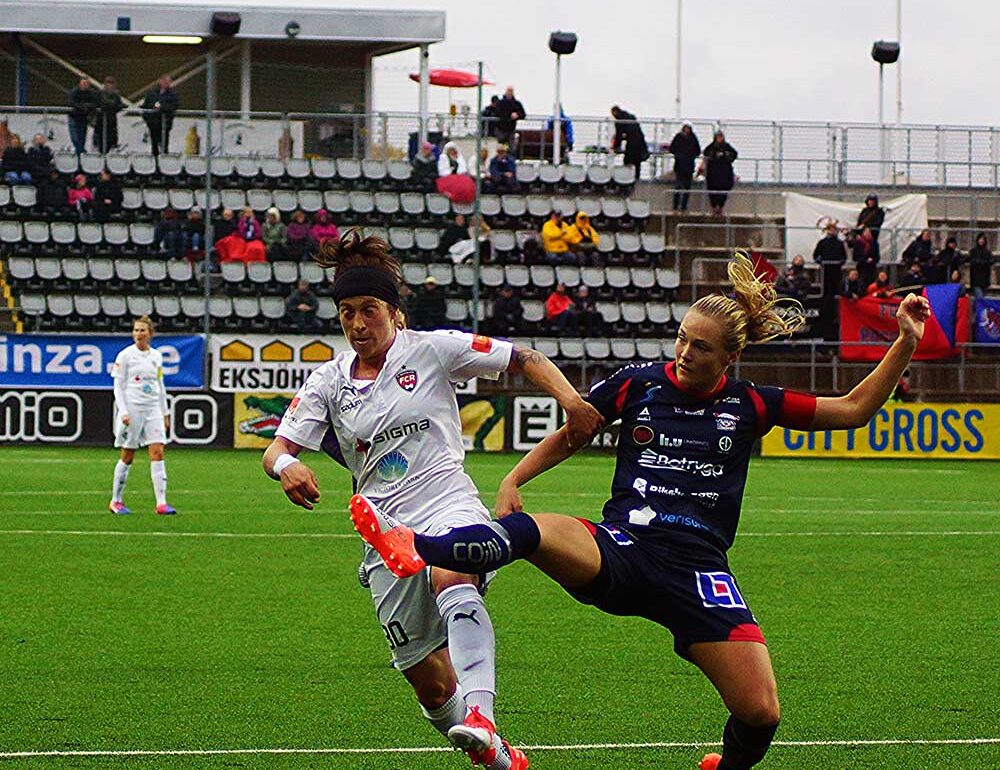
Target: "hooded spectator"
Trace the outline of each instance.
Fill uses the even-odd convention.
[[[559,335],[563,335],[569,332],[577,333],[579,326],[579,317],[573,299],[568,295],[566,284],[560,281],[545,301],[546,318]]]
[[[574,223],[566,229],[566,242],[575,253],[581,265],[586,264],[597,266],[599,262],[599,256],[597,250],[600,239],[598,234],[591,224],[588,216],[585,212],[581,211],[576,214]]]
[[[879,200],[877,194],[871,193],[865,198],[865,205],[859,213],[857,220],[857,230],[862,231],[865,227],[870,230],[872,238],[872,253],[876,265],[880,259],[879,234],[884,222],[885,212],[879,205]]]
[[[271,207],[266,211],[266,218],[262,228],[263,240],[269,259],[273,261],[286,257],[287,233],[287,227],[281,220],[279,208]]]
[[[310,244],[314,249],[318,249],[325,240],[330,239],[339,240],[340,236],[338,228],[333,222],[327,209],[320,209],[314,214],[313,224],[310,228],[309,232]]]
[[[69,188],[67,198],[69,206],[76,209],[81,221],[89,221],[93,215],[93,209],[94,193],[88,184],[88,180],[85,174],[77,174],[74,178],[72,187]]]
[[[619,152],[624,142],[624,163],[635,167],[636,179],[640,178],[641,163],[648,159],[650,154],[643,131],[635,115],[615,105],[610,109],[615,121],[615,131],[612,141],[612,152]]]
[[[579,329],[584,337],[593,337],[600,336],[603,328],[603,317],[597,309],[596,302],[590,293],[589,287],[585,284],[581,284],[577,289],[574,299],[574,308],[578,316]]]
[[[445,144],[444,149],[438,161],[438,177],[444,177],[456,174],[468,174],[466,163],[459,152],[457,144],[453,142],[449,142]]]
[[[675,189],[673,200],[673,211],[687,211],[688,207],[691,186],[697,158],[701,153],[700,143],[690,123],[684,122],[680,130],[673,138],[669,146],[669,151],[674,158]]]
[[[575,256],[570,250],[570,244],[568,238],[569,229],[563,219],[563,213],[559,210],[553,210],[548,221],[544,223],[541,232],[543,250],[549,263],[555,265],[575,262]]]
[[[986,233],[978,233],[975,245],[968,253],[968,262],[970,267],[969,278],[969,285],[976,299],[982,299],[991,284],[991,276],[992,268],[995,258],[989,248]]]
[[[432,192],[435,188],[435,181],[438,175],[438,160],[434,154],[434,145],[426,141],[421,144],[411,161],[412,170],[411,180],[425,192]]]
[[[733,165],[738,156],[738,152],[725,139],[725,135],[720,129],[714,133],[713,141],[703,149],[704,163],[704,172],[707,188],[709,192],[709,201],[714,215],[722,215],[729,192],[733,187],[735,182],[735,175]]]
[[[296,259],[307,259],[310,252],[310,227],[305,214],[302,210],[295,210],[286,229],[286,249],[289,257]]]
[[[200,252],[204,249],[205,239],[205,226],[201,210],[197,208],[192,208],[187,213],[186,219],[182,228],[182,233],[184,241],[184,247],[187,252]]]

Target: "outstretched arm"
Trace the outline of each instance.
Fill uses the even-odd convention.
[[[930,316],[930,305],[926,298],[911,294],[903,300],[896,311],[900,334],[878,366],[846,395],[838,397],[822,397],[817,399],[815,416],[809,430],[847,429],[863,427],[886,402],[909,363],[923,335],[925,322]]]
[[[570,453],[587,444],[604,424],[604,419],[596,409],[584,400],[563,374],[546,356],[536,350],[515,347],[507,370],[513,373],[522,373],[533,383],[550,395],[554,397],[567,414],[566,428],[552,435],[562,435],[565,443],[571,449]]]
[[[517,463],[500,484],[495,505],[495,515],[500,518],[514,511],[522,510],[523,506],[518,488],[524,484],[570,457],[584,445],[572,446],[567,433],[568,424],[545,438]]]

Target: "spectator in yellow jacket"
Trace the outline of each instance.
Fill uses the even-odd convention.
[[[584,212],[580,211],[576,215],[574,224],[568,228],[566,239],[575,253],[581,266],[586,265],[599,266],[599,256],[597,252],[597,248],[599,241],[599,235],[590,223],[589,216]]]
[[[541,232],[543,249],[547,260],[551,265],[568,264],[576,263],[575,256],[571,250],[568,238],[569,228],[564,221],[562,211],[554,210],[543,226]]]

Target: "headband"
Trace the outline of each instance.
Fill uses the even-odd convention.
[[[359,296],[371,296],[385,301],[395,308],[399,308],[401,303],[398,288],[393,278],[380,269],[367,266],[355,266],[338,272],[335,278],[333,286],[333,298],[338,305],[342,300]]]

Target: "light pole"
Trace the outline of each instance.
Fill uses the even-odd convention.
[[[884,116],[884,65],[897,62],[900,55],[900,45],[898,41],[888,41],[880,40],[874,42],[871,51],[871,56],[879,65],[878,117],[880,140],[880,156],[883,171],[882,175],[883,181],[887,180],[886,166],[887,156],[889,155]]]
[[[562,116],[561,105],[561,55],[566,54],[572,54],[575,50],[577,39],[576,33],[557,31],[550,34],[548,45],[550,50],[556,54],[555,85],[555,99],[553,111],[553,165],[560,165]]]

